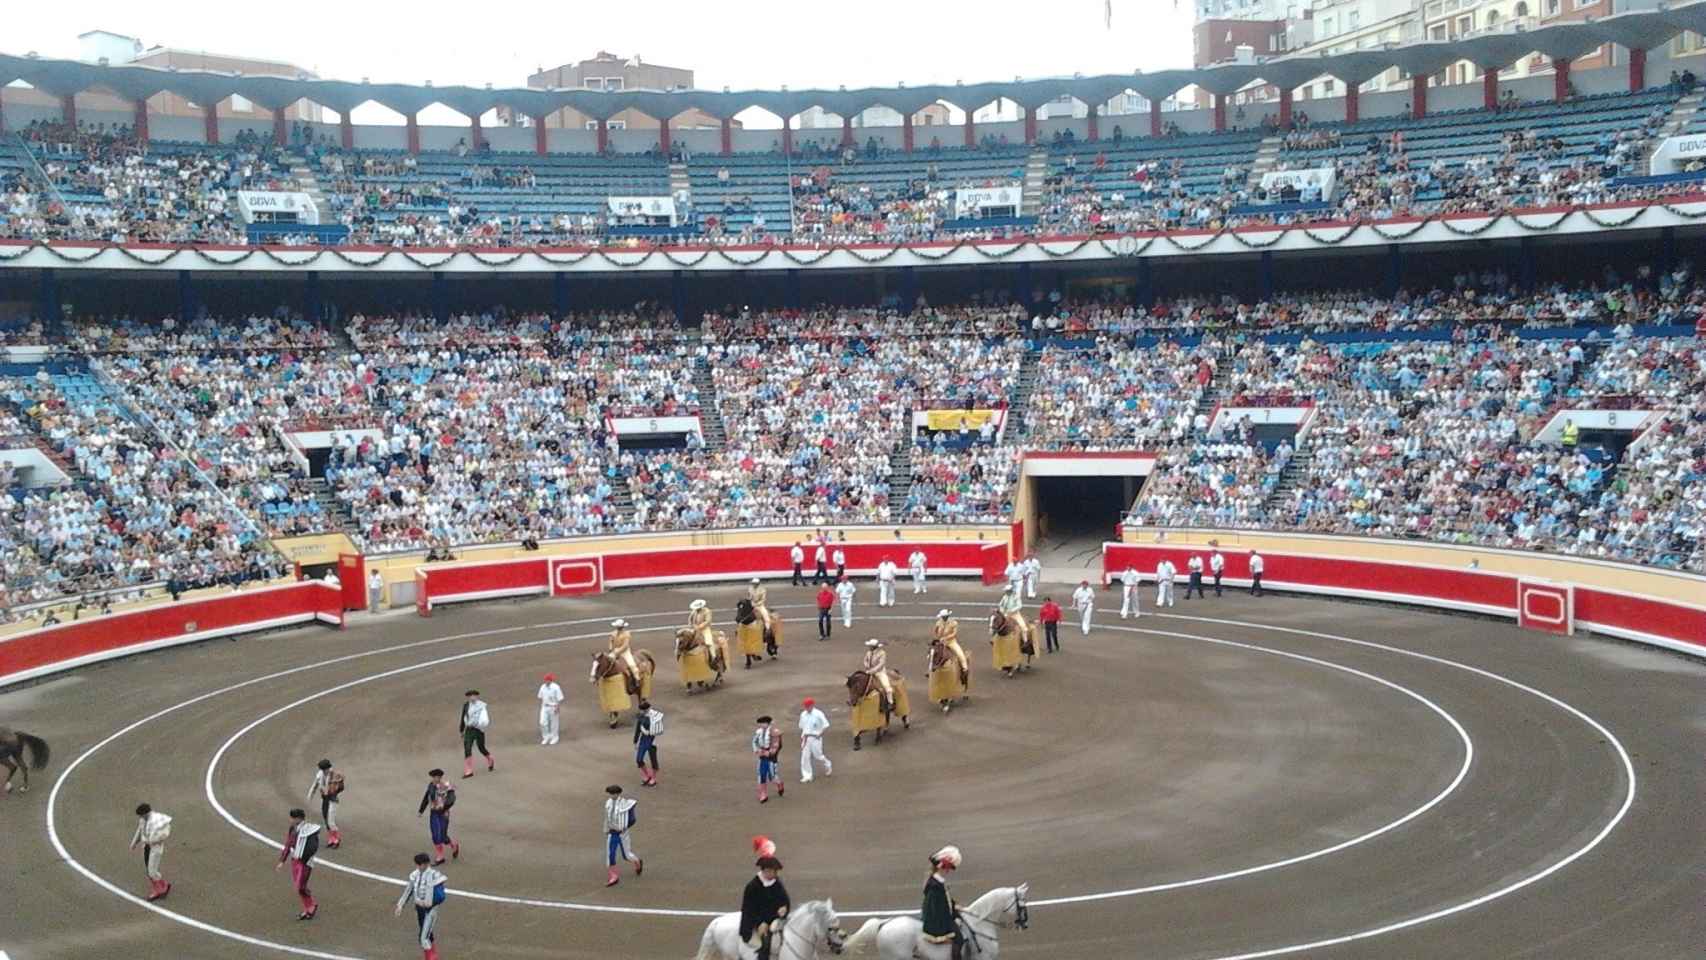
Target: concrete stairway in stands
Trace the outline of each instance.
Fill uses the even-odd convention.
[[[1000,440],[1005,444],[1018,444],[1023,442],[1029,433],[1026,418],[1029,400],[1035,387],[1041,353],[1040,348],[1034,347],[1025,353],[1014,392],[1009,405],[1007,421]]]
[[[359,528],[346,503],[338,497],[324,478],[306,478],[274,477],[279,481],[288,484],[294,482],[307,491],[315,502],[319,504],[322,514],[328,519],[328,529],[340,531],[350,535],[359,534]]]
[[[1041,208],[1048,168],[1048,152],[1040,148],[1033,151],[1029,156],[1026,164],[1023,185],[1023,193],[1019,214],[1023,216],[1036,216]]]
[[[1290,494],[1300,483],[1306,475],[1314,457],[1314,452],[1306,441],[1300,441],[1292,456],[1283,469],[1275,486],[1263,500],[1263,510],[1270,513],[1288,500]]]
[[[694,382],[699,392],[701,429],[707,450],[720,453],[726,448],[727,440],[726,428],[721,414],[717,390],[708,363],[702,358],[696,361],[694,372]]]
[[[1264,138],[1260,143],[1249,171],[1247,182],[1248,188],[1253,191],[1260,186],[1263,175],[1273,170],[1278,166],[1279,156],[1284,141],[1283,137],[1275,135]]]
[[[911,459],[915,444],[908,438],[904,438],[896,444],[889,457],[890,466],[888,499],[890,506],[891,516],[898,516],[904,507],[910,491],[911,479]]]

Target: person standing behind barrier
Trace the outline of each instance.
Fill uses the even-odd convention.
[[[376,569],[371,571],[368,578],[369,613],[380,613],[382,596],[385,583],[383,575]]]
[[[1121,619],[1127,619],[1129,615],[1141,616],[1139,589],[1140,583],[1140,577],[1133,567],[1128,565],[1119,577],[1122,587],[1122,604],[1120,614]]]
[[[790,551],[790,559],[793,567],[792,578],[792,586],[803,586],[804,580],[802,571],[805,554],[799,542],[795,541]]]
[[[1249,568],[1251,576],[1250,595],[1258,597],[1263,596],[1262,583],[1262,576],[1264,568],[1264,559],[1252,549],[1249,556]]]
[[[852,614],[853,602],[856,591],[856,587],[853,581],[843,576],[836,587],[835,592],[840,602],[843,620],[845,628],[850,628],[852,624]]]
[[[337,820],[337,812],[346,781],[342,772],[336,770],[329,759],[322,759],[317,765],[317,771],[306,797],[307,802],[312,802],[317,792],[320,796],[323,825],[327,833],[327,847],[332,850],[341,846],[341,833]]]
[[[142,803],[134,810],[139,821],[129,848],[135,850],[138,846],[142,846],[145,874],[151,891],[146,899],[150,901],[161,899],[170,893],[173,885],[164,879],[161,866],[165,849],[165,842],[170,835],[172,818],[166,814],[154,811],[148,803]]]
[[[879,607],[889,607],[895,605],[895,582],[897,567],[886,555],[879,564],[877,574],[877,581],[879,588]]]
[[[419,944],[423,952],[423,960],[439,960],[436,948],[436,925],[439,909],[445,900],[447,877],[431,866],[429,857],[425,852],[414,855],[415,869],[411,872],[395,905],[394,916],[400,916],[404,906],[412,903],[416,911]]]
[[[565,699],[564,694],[553,673],[545,673],[536,696],[540,703],[539,726],[541,737],[541,745],[556,745],[560,738],[560,705]]]
[[[459,732],[462,737],[465,761],[463,779],[474,777],[472,754],[476,747],[486,761],[489,773],[495,771],[495,757],[487,750],[485,734],[489,724],[489,711],[487,705],[479,696],[479,691],[471,689],[465,692],[466,701],[463,705],[459,722]]]
[[[1094,606],[1094,591],[1089,585],[1087,580],[1083,580],[1072,596],[1073,605],[1081,614],[1081,631],[1083,636],[1089,636]]]
[[[828,575],[827,568],[828,551],[825,543],[819,542],[815,549],[814,557],[815,565],[815,570],[812,581],[814,585],[835,581]]]
[[[833,553],[833,561],[836,568],[835,575],[837,581],[846,577],[846,556],[842,548],[838,546]]]
[[[819,590],[816,598],[818,609],[818,623],[819,641],[826,641],[830,639],[833,619],[832,609],[836,599],[836,593],[827,585],[822,585]]]
[[[825,777],[832,776],[833,765],[822,748],[823,735],[829,728],[830,724],[824,712],[817,708],[814,699],[807,697],[802,702],[802,709],[798,719],[801,740],[800,783],[810,783],[815,775],[814,761],[822,763]]]
[[[1206,597],[1203,591],[1203,581],[1204,561],[1200,554],[1193,554],[1188,560],[1187,565],[1189,576],[1186,593],[1186,600],[1190,598],[1193,591],[1198,595],[1199,599],[1205,599]]]
[[[1045,653],[1059,652],[1060,648],[1058,629],[1063,612],[1061,607],[1048,596],[1045,596],[1037,618],[1042,623],[1045,636]]]
[[[927,572],[927,558],[922,549],[918,547],[908,557],[908,568],[912,578],[914,595],[927,594],[926,576]]]
[[[1225,563],[1224,557],[1217,547],[1210,556],[1209,565],[1217,597],[1222,597],[1222,579]]]

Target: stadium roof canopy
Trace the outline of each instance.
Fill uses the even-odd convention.
[[[907,116],[940,100],[970,112],[1002,97],[1031,109],[1066,95],[1095,106],[1130,90],[1157,102],[1193,84],[1218,95],[1230,93],[1259,80],[1289,90],[1325,74],[1354,87],[1393,66],[1424,77],[1463,59],[1485,68],[1502,68],[1531,53],[1562,59],[1576,58],[1607,42],[1638,50],[1656,49],[1686,30],[1706,35],[1706,0],[1701,1],[1522,31],[1496,32],[1458,41],[1431,41],[1331,55],[1279,57],[1193,69],[990,83],[829,90],[675,91],[444,87],[246,75],[139,65],[113,65],[0,54],[0,85],[20,80],[60,98],[99,87],[136,102],[167,91],[201,104],[215,104],[236,93],[269,110],[281,110],[305,98],[347,116],[352,109],[371,100],[409,116],[436,102],[471,117],[502,106],[536,118],[566,107],[600,120],[632,108],[656,119],[668,119],[693,108],[723,119],[755,106],[789,118],[813,106],[848,117],[871,107],[886,106]]]

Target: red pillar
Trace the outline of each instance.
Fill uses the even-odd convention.
[[[1427,99],[1428,77],[1420,75],[1412,77],[1412,116],[1418,118],[1427,114]]]
[[[470,117],[470,143],[469,145],[471,150],[478,150],[483,142],[483,130],[480,116],[477,114]]]
[[[1150,104],[1149,118],[1150,120],[1150,135],[1153,137],[1158,137],[1162,134],[1161,105],[1161,100],[1151,99]]]
[[[288,139],[288,133],[285,112],[285,108],[273,109],[272,114],[273,140],[276,146],[284,146]]]
[[[1288,129],[1292,125],[1293,117],[1293,91],[1289,89],[1282,89],[1279,96],[1279,123],[1282,129]]]
[[[139,143],[147,144],[149,138],[149,124],[146,100],[138,100],[133,103],[133,132]]]
[[[665,156],[669,156],[671,148],[671,139],[669,118],[661,118],[659,124],[659,148],[661,153]]]
[[[903,148],[906,153],[912,153],[914,149],[914,139],[913,118],[909,113],[903,116],[902,128],[903,142]]]
[[[1484,108],[1490,110],[1495,109],[1498,105],[1499,90],[1498,85],[1498,68],[1484,68],[1483,79],[1483,100]]]
[[[339,123],[341,147],[346,150],[354,149],[354,138],[353,123],[348,113],[341,114]]]
[[[210,104],[203,107],[204,119],[204,139],[207,144],[217,144],[220,140],[217,105]]]
[[[966,118],[964,126],[964,138],[963,142],[965,147],[971,148],[976,146],[976,142],[975,123],[969,110],[966,114]]]
[[[841,142],[844,147],[849,147],[854,146],[855,142],[852,122],[852,118],[845,115],[842,119],[842,137]]]
[[[1629,92],[1636,93],[1644,90],[1646,85],[1645,74],[1646,69],[1647,51],[1643,48],[1629,49]]]
[[[726,117],[721,119],[720,128],[720,140],[721,152],[724,156],[732,154],[732,120]]]
[[[533,120],[534,128],[534,147],[536,155],[543,156],[548,152],[548,134],[544,116],[534,116]]]
[[[61,97],[62,122],[68,127],[77,127],[77,112],[74,94]]]
[[[1553,62],[1554,72],[1554,91],[1555,101],[1562,103],[1568,98],[1568,91],[1570,79],[1570,60],[1563,58],[1555,58]]]
[[[609,147],[609,131],[607,119],[601,119],[597,120],[596,131],[596,136],[597,152],[602,154],[608,151]]]
[[[1038,138],[1038,124],[1035,108],[1025,107],[1024,132],[1026,145],[1034,145]]]
[[[792,117],[785,117],[782,132],[782,148],[785,155],[791,155],[793,152],[792,121]]]
[[[1218,94],[1213,94],[1213,128],[1215,132],[1224,132],[1227,126],[1226,96]]]
[[[1099,141],[1100,137],[1099,122],[1100,110],[1100,106],[1092,106],[1089,111],[1087,119],[1087,140],[1093,142]]]
[[[413,155],[418,155],[421,151],[420,135],[417,114],[411,112],[406,118],[407,149]]]
[[[1347,84],[1345,110],[1346,122],[1355,123],[1359,120],[1360,104],[1359,89],[1357,85]]]

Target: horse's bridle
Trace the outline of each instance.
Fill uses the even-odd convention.
[[[984,952],[980,944],[983,939],[999,945],[1000,939],[998,932],[1004,925],[990,917],[976,914],[968,910],[960,910],[958,915],[989,924],[992,929],[988,934],[980,933],[967,925],[968,940],[973,949],[980,954]],[[1015,887],[1014,899],[1009,908],[1015,915],[1014,925],[1020,929],[1028,929],[1028,905]]]
[[[795,958],[795,960],[816,960],[816,945],[814,940],[809,954],[801,953],[799,948],[786,935],[786,923],[778,935],[781,945],[781,951],[785,958]],[[840,955],[845,943],[845,935],[838,920],[825,930],[824,937],[831,953]]]

